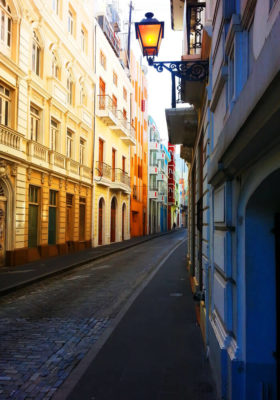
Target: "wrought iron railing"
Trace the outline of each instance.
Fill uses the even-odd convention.
[[[119,182],[124,184],[128,186],[130,186],[130,178],[126,172],[121,169],[117,168],[113,169],[113,174],[115,178],[114,180],[117,182]]]
[[[187,30],[188,50],[188,54],[200,54],[202,45],[202,35],[206,3],[205,1],[203,2],[190,2],[187,6]]]
[[[120,40],[117,35],[114,31],[106,16],[102,15],[103,16],[98,16],[98,22],[108,40],[111,46],[119,58],[120,52]]]
[[[97,97],[98,99],[97,104],[98,110],[105,111],[109,111],[114,114],[114,115],[117,119],[117,107],[112,98],[108,95],[98,95]]]
[[[96,161],[96,166],[97,176],[106,178],[110,180],[112,179],[112,167],[109,165],[105,163],[100,161]]]

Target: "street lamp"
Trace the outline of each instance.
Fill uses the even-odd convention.
[[[164,33],[164,22],[159,22],[157,19],[153,18],[154,14],[149,12],[145,14],[146,19],[142,19],[141,22],[135,23],[136,39],[138,39],[143,56],[146,57],[149,65],[154,67],[158,72],[162,72],[165,69],[171,72],[172,86],[172,108],[176,108],[176,95],[175,78],[177,77],[182,80],[189,81],[205,81],[208,77],[208,60],[171,61],[163,61],[155,62],[154,57],[158,55],[160,46]]]
[[[164,35],[164,22],[159,22],[157,19],[153,18],[154,14],[149,12],[145,14],[146,18],[141,20],[141,22],[135,24],[136,33],[136,37],[139,41],[139,43],[143,56],[147,57],[149,65],[153,65],[153,61],[154,57],[158,55],[158,52],[160,47],[161,41]]]

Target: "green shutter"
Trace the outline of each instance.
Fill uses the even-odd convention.
[[[39,206],[30,204],[29,207],[29,211],[28,230],[28,247],[36,247],[37,245],[38,224],[38,207]]]
[[[49,207],[49,216],[48,235],[48,244],[53,245],[51,244],[56,244],[56,208],[54,207]]]

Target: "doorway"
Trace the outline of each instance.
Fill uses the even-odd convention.
[[[103,240],[104,228],[103,230],[104,222],[104,208],[105,210],[104,204],[104,200],[102,197],[99,201],[98,214],[98,245],[102,245],[103,244]]]
[[[245,269],[246,319],[246,336],[245,340],[246,356],[246,373],[245,398],[258,398],[276,400],[279,395],[279,388],[276,383],[279,382],[279,311],[280,281],[279,277],[280,257],[280,220],[279,216],[280,210],[280,189],[279,185],[280,175],[279,169],[264,180],[250,198],[246,208],[245,231]]]
[[[125,238],[125,223],[126,211],[126,207],[125,203],[123,203],[122,210],[122,240],[126,239]]]
[[[4,266],[5,262],[6,244],[6,199],[0,195],[0,243],[0,266]]]
[[[112,200],[111,205],[111,225],[110,240],[111,242],[115,242],[116,240],[116,199],[115,196]]]

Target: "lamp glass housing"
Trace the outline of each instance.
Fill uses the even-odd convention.
[[[136,31],[136,37],[139,41],[140,46],[143,56],[149,56],[153,57],[158,55],[159,50],[163,36],[164,30],[164,22],[160,22],[156,19],[152,18],[154,14],[150,13],[146,13],[146,19],[143,19],[140,23],[135,23]]]

